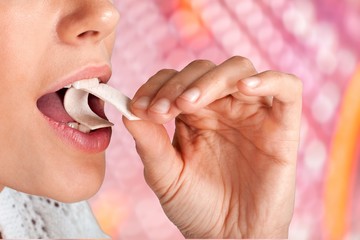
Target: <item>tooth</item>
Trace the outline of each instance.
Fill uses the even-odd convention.
[[[76,122],[68,122],[67,125],[71,128],[78,130],[84,133],[88,133],[92,130],[89,128],[84,125],[80,124]]]
[[[64,108],[73,119],[77,122],[91,130],[107,127],[113,126],[112,123],[100,117],[94,113],[91,109],[88,104],[88,99],[89,93],[73,88],[71,88],[66,91],[64,98]]]
[[[80,80],[71,84],[64,86],[64,88],[69,88],[73,87],[77,89],[84,87],[88,87],[89,86],[94,87],[98,85],[100,81],[99,80],[98,78],[92,78],[94,79],[90,79]]]
[[[78,130],[84,133],[90,133],[91,129],[86,126],[82,124],[79,124],[79,126]]]
[[[71,128],[75,129],[79,129],[79,123],[75,122],[70,122],[66,124]]]
[[[73,87],[77,89],[81,89],[91,87],[97,87],[99,84],[99,80],[98,78],[94,78],[92,79],[80,80],[72,84]]]

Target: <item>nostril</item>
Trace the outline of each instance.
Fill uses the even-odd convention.
[[[100,33],[98,32],[100,31],[87,31],[85,32],[84,32],[78,35],[79,40],[80,39],[89,38],[94,38],[98,37]]]

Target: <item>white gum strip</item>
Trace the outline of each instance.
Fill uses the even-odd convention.
[[[130,111],[129,107],[130,99],[116,89],[106,84],[99,83],[98,79],[93,79],[89,80],[83,80],[76,82],[71,86],[76,89],[85,91],[92,94],[106,102],[110,103],[126,117],[130,120],[141,120],[137,117]]]
[[[66,93],[64,99],[64,107],[68,114],[76,121],[82,125],[86,126],[91,130],[113,126],[112,123],[100,117],[92,111],[88,104],[88,99],[89,93],[84,91],[73,88],[69,88]]]
[[[86,88],[97,87],[100,83],[99,84],[99,79],[95,78],[92,79],[82,80],[75,82],[69,87],[73,87],[77,89],[82,89]]]

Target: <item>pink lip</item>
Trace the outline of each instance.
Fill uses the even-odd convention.
[[[46,118],[50,124],[50,126],[54,129],[56,133],[65,144],[69,144],[72,147],[83,152],[89,153],[91,154],[103,152],[105,151],[109,144],[111,139],[112,129],[110,128],[104,128],[91,132],[87,134],[79,131],[75,129],[71,128],[64,123],[60,123],[53,120],[45,116],[45,120]]]
[[[94,78],[98,78],[101,82],[106,83],[108,82],[112,74],[112,72],[110,66],[106,64],[102,65],[100,65],[88,66],[74,72],[75,73],[70,73],[70,74],[55,81],[55,85],[51,87],[48,91],[42,94],[43,95],[48,93],[55,92],[79,80],[89,79]]]
[[[79,150],[88,153],[99,153],[105,151],[109,144],[111,139],[111,128],[105,128],[94,131],[87,134],[79,131],[75,129],[71,128],[65,123],[61,123],[54,120],[42,114],[56,134],[62,141]],[[65,86],[73,83],[79,80],[85,79],[98,78],[102,82],[106,83],[110,79],[111,73],[111,68],[107,65],[100,66],[96,66],[86,67],[57,81],[53,87],[47,93],[55,92],[61,89]]]

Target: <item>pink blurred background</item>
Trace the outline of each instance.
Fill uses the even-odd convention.
[[[270,0],[120,0],[114,2],[122,14],[113,60],[114,73],[111,83],[130,97],[149,77],[162,68],[174,68],[179,70],[195,58],[208,59],[218,63],[233,55],[240,55],[250,58],[259,71],[271,69],[294,73],[304,81],[304,105],[299,156],[297,190],[295,214],[290,231],[290,239],[331,239],[324,236],[324,202],[323,195],[326,188],[327,165],[329,161],[338,118],[341,113],[340,108],[345,91],[357,68],[360,48],[360,0]],[[91,201],[94,211],[105,231],[115,239],[183,239],[179,232],[165,216],[156,198],[144,181],[142,164],[135,151],[133,139],[125,130],[118,113],[114,109],[108,108],[108,117],[116,122],[113,139],[107,154],[107,175],[102,189]],[[348,228],[345,235],[347,239],[360,239],[359,207],[350,204],[348,210],[353,213],[347,221]],[[352,198],[356,200],[356,193]],[[173,127],[169,126],[170,133]]]

